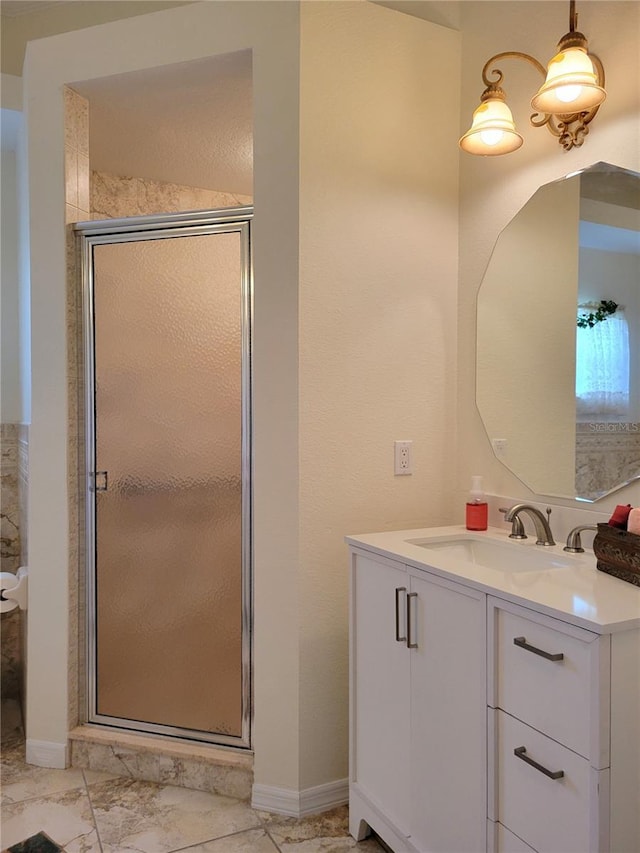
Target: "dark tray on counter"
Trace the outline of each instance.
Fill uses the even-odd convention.
[[[612,527],[605,523],[597,523],[598,530],[593,542],[593,549],[597,559],[597,569],[634,585],[640,587],[640,535],[634,534],[627,531]]]

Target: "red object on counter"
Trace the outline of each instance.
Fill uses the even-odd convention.
[[[608,523],[608,525],[613,527],[627,530],[627,520],[632,508],[631,505],[617,505]]]
[[[488,504],[485,502],[467,502],[466,507],[466,528],[469,530],[480,531],[487,530],[488,524]]]

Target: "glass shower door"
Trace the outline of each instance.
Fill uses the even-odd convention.
[[[189,220],[183,229],[171,228],[97,236],[90,246],[93,383],[92,492],[94,560],[91,588],[93,623],[90,656],[90,719],[100,723],[249,747],[250,466],[249,461],[249,311],[248,222],[199,227]]]

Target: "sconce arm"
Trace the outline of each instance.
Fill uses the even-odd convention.
[[[497,54],[490,58],[484,66],[482,72],[482,78],[486,87],[498,86],[502,81],[504,76],[502,72],[498,69],[489,70],[491,65],[502,59],[522,59],[535,67],[541,74],[544,80],[546,76],[546,68],[534,57],[525,53],[517,51],[506,51]],[[497,78],[493,81],[489,80],[489,73]]]

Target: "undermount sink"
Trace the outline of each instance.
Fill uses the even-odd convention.
[[[498,542],[473,536],[457,536],[445,539],[420,539],[406,540],[410,544],[414,544],[448,561],[456,560],[502,571],[536,571],[559,568],[566,568],[572,565],[570,560],[554,551],[549,551],[543,546],[531,546],[518,543]]]

